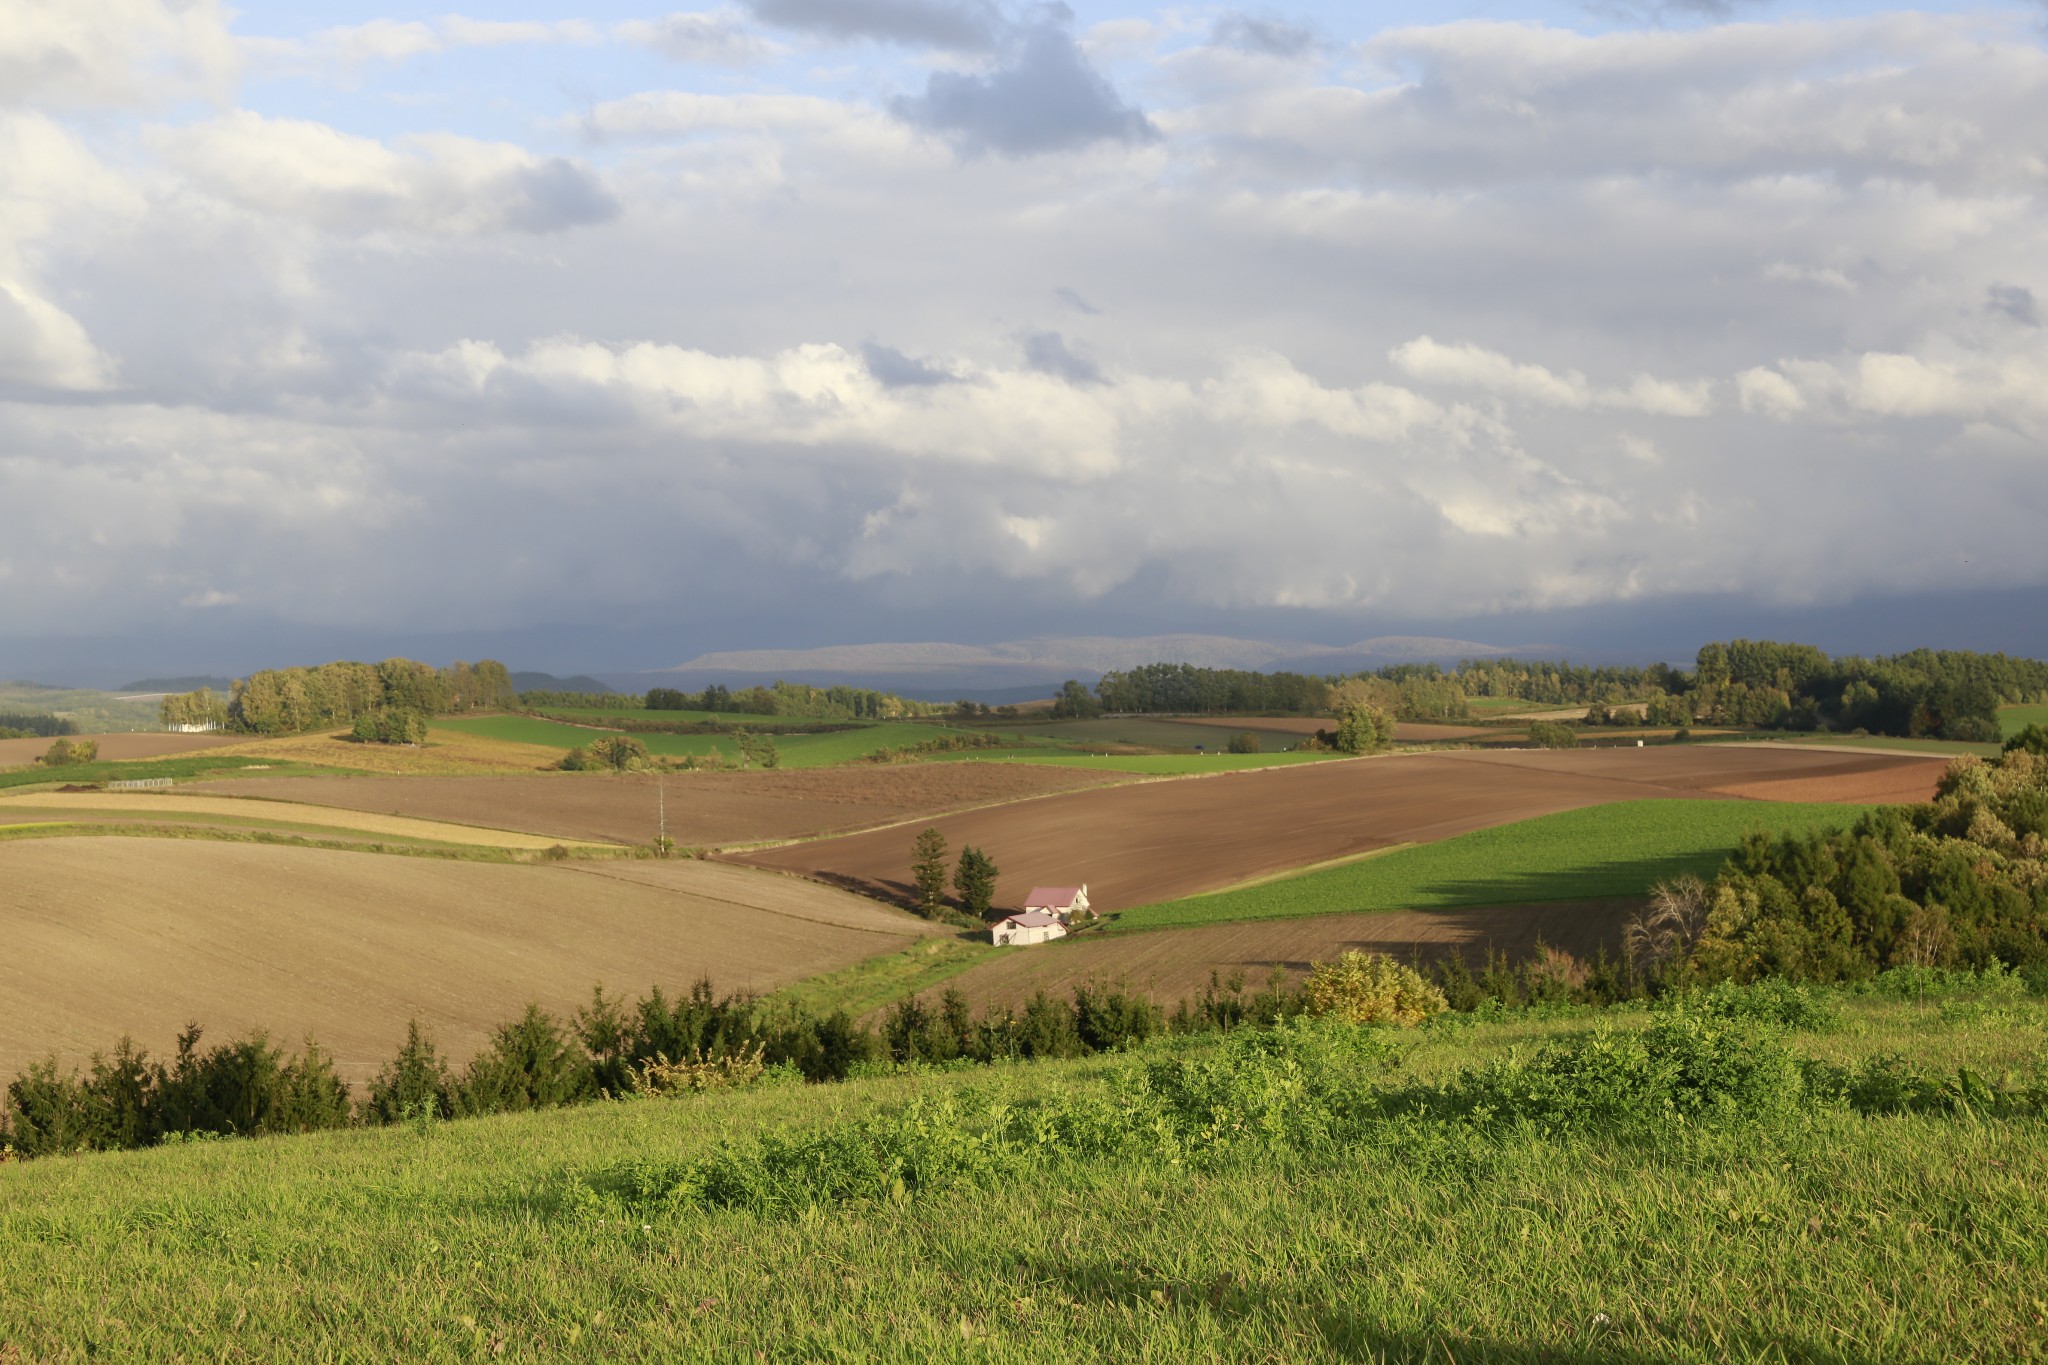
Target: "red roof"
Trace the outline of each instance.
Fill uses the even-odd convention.
[[[1082,887],[1033,887],[1025,901],[1026,909],[1067,909],[1073,906],[1083,891]]]
[[[1008,917],[997,923],[1014,925],[1024,928],[1035,928],[1051,926],[1059,922],[1054,916],[1037,910],[1028,910]]]

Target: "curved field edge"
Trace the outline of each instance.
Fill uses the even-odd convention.
[[[1687,872],[1707,876],[1749,833],[1804,834],[1847,826],[1871,806],[1779,803],[1738,800],[1640,800],[1579,809],[1479,830],[1437,842],[1392,850],[1324,870],[1125,910],[1114,917],[1107,929],[1120,932],[1253,919],[1277,919],[1359,911],[1466,907],[1569,900],[1615,899],[1646,894],[1656,883]]]
[[[917,1097],[939,1106],[964,1087],[994,1088],[1017,1099],[1098,1089],[1109,1073],[1201,1049],[1177,1041],[1127,1057],[872,1081],[252,1142],[216,1142],[0,1167],[0,1243],[10,1250],[0,1289],[0,1341],[27,1358],[119,1358],[867,1359],[1732,1360],[2048,1360],[2040,1328],[2048,1123],[1822,1116],[1800,1124],[1632,1139],[1513,1130],[1464,1148],[1429,1136],[1370,1160],[1314,1158],[1228,1162],[1197,1174],[1163,1156],[1052,1164],[985,1189],[858,1200],[824,1214],[662,1213],[624,1219],[577,1196],[627,1163],[696,1160],[731,1142],[856,1119]],[[1899,1050],[1990,1071],[2039,1029],[2037,1002],[2026,1023],[1997,1030],[1950,1021],[1934,1004],[1846,1003],[1843,1029],[1793,1041],[1800,1054],[1851,1059]],[[1406,1069],[1428,1079],[1585,1028],[1583,1015],[1425,1030],[1406,1052]]]

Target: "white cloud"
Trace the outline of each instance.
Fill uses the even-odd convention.
[[[227,13],[217,0],[8,0],[0,25],[0,104],[65,108],[147,106],[186,96],[225,97],[239,69],[239,52],[227,29]]]
[[[248,210],[302,220],[325,230],[351,235],[388,231],[465,235],[509,231],[548,232],[604,220],[616,214],[617,203],[593,171],[563,158],[539,158],[519,147],[441,134],[411,135],[393,145],[343,133],[323,124],[236,112],[202,124],[155,131],[152,140],[169,161],[207,190]]]
[[[1624,387],[1598,389],[1577,371],[1559,374],[1539,365],[1517,363],[1505,355],[1473,345],[1443,345],[1424,335],[1391,350],[1390,358],[1402,371],[1421,381],[1479,389],[1548,406],[1573,409],[1625,409],[1666,416],[1697,417],[1712,411],[1711,386],[1705,381],[1672,381],[1638,374]]]
[[[588,21],[499,21],[449,15],[430,21],[379,18],[355,25],[329,27],[302,39],[253,38],[245,41],[246,50],[265,64],[300,68],[309,64],[355,68],[374,62],[394,64],[462,48],[597,43],[604,37],[602,31]]]
[[[1735,378],[1740,404],[1745,412],[1777,417],[1791,417],[1805,408],[1805,401],[1796,385],[1777,371],[1764,367],[1754,367],[1738,374]]]
[[[2048,290],[2048,61],[2001,17],[1886,17],[1589,36],[1529,25],[1456,24],[1388,33],[1365,50],[1372,74],[1289,38],[1192,12],[1090,33],[1067,75],[1107,60],[1162,136],[967,158],[887,112],[941,58],[856,42],[793,85],[782,67],[670,73],[678,86],[589,103],[537,81],[495,138],[454,136],[424,106],[320,89],[324,121],[149,104],[231,74],[134,91],[135,44],[49,27],[36,50],[85,53],[68,77],[50,62],[0,129],[0,537],[12,574],[0,634],[195,612],[414,629],[579,618],[597,601],[671,621],[677,581],[738,613],[893,596],[976,621],[1120,595],[1119,610],[1293,609],[1395,617],[1613,602],[1698,592],[1763,596],[2047,582],[2048,330],[2031,325]],[[399,18],[329,39],[323,70],[474,44],[580,42],[574,27]],[[748,61],[750,26],[722,9],[604,30],[688,63]],[[1017,69],[998,43],[983,74]],[[430,97],[436,66],[404,75]]]

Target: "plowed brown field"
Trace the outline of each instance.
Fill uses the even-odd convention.
[[[584,1001],[598,980],[618,994],[685,986],[707,973],[721,990],[772,988],[911,943],[933,929],[910,916],[801,880],[694,861],[508,866],[236,844],[97,838],[11,843],[0,851],[0,1081],[53,1051],[69,1062],[113,1045],[124,1032],[160,1055],[187,1021],[199,1020],[217,1042],[261,1026],[293,1046],[309,1032],[337,1056],[346,1078],[365,1079],[395,1051],[412,1016],[431,1027],[444,1051],[464,1060],[497,1024],[535,1000],[560,1012]]]
[[[112,760],[157,758],[223,747],[246,742],[247,736],[212,734],[118,733],[105,735],[69,736],[72,741],[89,740],[98,743],[98,758]],[[0,766],[16,766],[32,763],[47,752],[54,740],[39,738],[0,740]]]
[[[754,772],[699,772],[668,775],[664,783],[668,833],[685,847],[760,842],[857,830],[908,818],[1129,781],[1127,775],[1023,764],[953,763]],[[253,778],[194,784],[190,790],[259,797],[521,831],[557,837],[649,844],[657,833],[657,778],[649,775],[564,774],[559,775],[395,778],[367,777]]]
[[[1534,955],[1539,942],[1586,958],[1618,944],[1621,924],[1637,901],[1587,901],[1469,909],[1326,915],[1303,919],[1226,923],[1147,933],[1078,937],[1027,950],[1007,950],[945,982],[978,1006],[1018,1006],[1041,988],[1062,999],[1078,985],[1090,981],[1121,985],[1166,1005],[1203,993],[1213,970],[1226,980],[1241,971],[1249,991],[1263,986],[1276,965],[1292,984],[1304,978],[1312,961],[1330,961],[1348,949],[1388,953],[1404,961],[1413,956],[1428,960],[1459,952],[1477,969],[1491,950],[1518,961]]]
[[[1891,783],[1899,770],[1911,767],[1930,788],[1939,764],[1890,756],[1751,747],[1663,747],[1569,751],[1462,751],[1331,762],[1075,793],[933,820],[954,849],[970,843],[988,852],[1002,871],[995,904],[1014,908],[1033,885],[1088,885],[1093,906],[1106,911],[1188,895],[1398,843],[1427,841],[1544,814],[1622,800],[1710,796],[1746,784],[1794,779]],[[733,856],[736,860],[803,874],[886,898],[907,899],[910,830],[890,829]]]

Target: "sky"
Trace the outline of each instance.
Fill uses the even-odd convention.
[[[0,675],[83,668],[211,671],[403,646],[427,656],[516,652],[515,666],[637,669],[720,649],[1186,630],[1329,642],[1428,631],[1669,653],[1706,634],[1797,632],[1837,648],[2048,646],[2048,5],[1773,4],[1767,0],[1254,6],[979,0],[746,0],[704,9],[514,0],[467,14],[364,0],[227,7],[207,0],[0,0]]]

